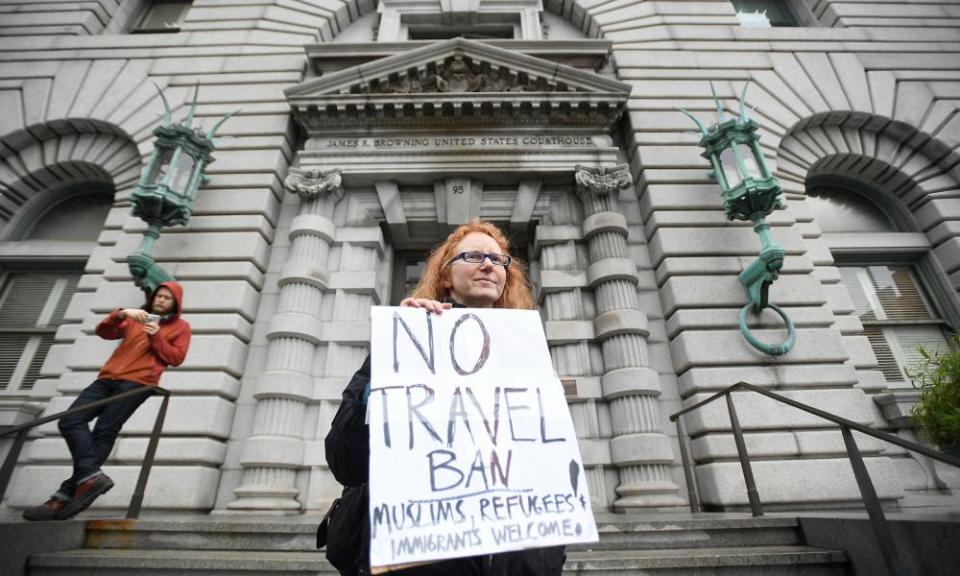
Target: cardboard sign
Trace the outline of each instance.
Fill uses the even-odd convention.
[[[369,399],[371,567],[378,567],[598,540],[579,448],[562,387],[554,372],[539,315],[536,311],[495,309],[451,309],[438,316],[413,308],[374,307],[371,312],[372,379]]]

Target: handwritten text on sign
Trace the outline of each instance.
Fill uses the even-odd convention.
[[[437,316],[417,309],[376,307],[371,310],[372,381],[368,407],[370,431],[370,486],[371,566],[383,566],[598,540],[577,442],[560,382],[556,379],[538,314],[534,311],[454,309]]]

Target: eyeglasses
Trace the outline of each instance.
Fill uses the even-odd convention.
[[[492,265],[506,267],[512,262],[512,257],[506,255],[494,253],[485,253],[477,251],[462,252],[453,257],[447,264],[448,265],[458,260],[462,260],[468,263],[475,264],[479,264],[483,263],[485,259],[489,259]]]

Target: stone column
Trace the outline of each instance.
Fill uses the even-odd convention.
[[[278,279],[279,295],[277,310],[270,323],[267,334],[268,344],[266,367],[259,377],[255,394],[256,403],[253,432],[245,441],[241,457],[243,472],[241,484],[235,491],[236,498],[228,507],[232,510],[260,510],[299,512],[302,507],[296,482],[297,470],[303,467],[303,422],[307,407],[313,396],[314,387],[312,365],[316,348],[321,339],[320,304],[329,279],[327,267],[329,249],[335,235],[334,208],[343,195],[339,171],[299,170],[292,167],[284,183],[286,188],[301,198],[299,214],[292,221],[290,233],[290,253]]]
[[[545,330],[555,370],[561,379],[572,380],[576,385],[576,394],[568,397],[568,405],[578,439],[594,512],[608,511],[614,502],[613,494],[617,481],[616,470],[609,465],[609,418],[600,391],[599,364],[599,347],[593,343],[592,308],[583,301],[591,296],[586,288],[586,270],[582,258],[577,256],[581,252],[579,224],[583,221],[582,207],[573,194],[564,193],[552,201],[549,217],[537,225],[534,252],[538,262],[541,309],[545,322]]]
[[[619,191],[630,186],[632,181],[627,164],[609,168],[589,168],[578,165],[576,175],[577,191],[586,215],[582,227],[582,236],[588,247],[590,264],[587,275],[589,286],[594,290],[597,314],[594,320],[594,336],[601,343],[604,368],[601,385],[603,395],[610,405],[613,433],[610,443],[611,459],[619,474],[618,497],[614,505],[616,509],[679,506],[684,504],[673,481],[670,466],[673,456],[670,440],[662,431],[658,400],[660,389],[658,373],[650,368],[647,347],[648,326],[646,314],[638,308],[637,291],[638,276],[635,263],[630,259],[627,246],[628,228],[626,218],[618,208]]]

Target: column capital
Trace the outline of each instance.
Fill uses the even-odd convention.
[[[599,196],[614,195],[620,190],[627,188],[632,182],[632,177],[627,163],[612,166],[590,167],[582,165],[575,165],[575,178],[577,185],[577,191],[581,198],[586,194],[590,194]]]
[[[298,195],[303,202],[315,199],[329,197],[336,203],[343,197],[341,170],[337,168],[329,170],[311,169],[301,169],[290,167],[287,176],[284,181],[285,188],[290,192]]]

